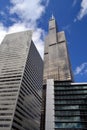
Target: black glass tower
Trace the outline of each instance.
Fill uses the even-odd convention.
[[[74,83],[73,78],[70,61],[69,59],[69,55],[67,47],[66,39],[64,31],[58,32],[55,18],[53,17],[52,17],[49,22],[49,32],[47,37],[46,38],[45,42],[44,59],[44,65],[43,84],[43,100],[42,109],[41,126],[41,130],[80,130],[87,129],[87,106],[87,83]]]

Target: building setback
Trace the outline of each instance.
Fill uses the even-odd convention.
[[[67,47],[65,35],[64,31],[58,32],[55,18],[53,17],[52,17],[49,22],[49,33],[45,41],[44,60],[44,65],[43,84],[43,98],[41,118],[41,130],[86,130],[87,128],[87,83],[74,83],[73,80],[73,76],[71,68],[70,60],[69,59],[69,55]]]
[[[68,52],[67,47],[65,35],[64,31],[58,32],[57,33],[57,28],[56,21],[53,17],[51,20],[50,18],[49,25],[49,33],[47,37],[46,38],[45,42],[44,57],[44,82],[45,84],[45,80],[50,79],[52,79],[60,81],[64,81],[64,80],[68,81],[72,81],[73,79],[71,70],[71,66],[70,64]]]
[[[42,98],[41,99],[42,91],[42,76],[43,66],[43,62],[32,40],[32,32],[30,31],[24,31],[26,32],[22,32],[11,34],[6,35],[6,36],[0,46],[0,130],[39,130],[40,128],[41,106]]]

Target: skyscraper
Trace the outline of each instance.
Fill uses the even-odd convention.
[[[71,68],[70,60],[69,59],[69,55],[67,47],[65,35],[64,31],[58,32],[57,27],[56,21],[54,17],[52,17],[49,22],[49,33],[45,41],[44,60],[44,64],[43,91],[43,98],[41,122],[41,130],[80,130],[87,129],[87,117],[86,119],[87,113],[87,106],[86,108],[87,102],[86,103],[87,96],[87,83],[74,83],[73,80],[73,76]]]
[[[64,80],[68,81],[72,81],[73,80],[72,75],[71,68],[70,64],[69,57],[68,53],[67,48],[66,40],[64,31],[58,32],[57,33],[57,28],[56,21],[52,16],[52,19],[50,19],[49,24],[49,33],[47,37],[46,36],[45,44],[44,59],[44,83],[46,79],[52,79],[60,81],[64,81]]]
[[[21,32],[12,34],[8,34],[4,39],[1,45],[0,46],[0,130],[39,130],[40,126],[41,107],[42,97],[41,99],[42,91],[42,76],[43,66],[43,62],[32,40],[32,32],[30,31],[24,31],[26,32]]]

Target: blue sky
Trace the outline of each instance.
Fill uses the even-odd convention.
[[[33,40],[39,51],[41,55],[42,56],[43,56],[44,44],[44,37],[47,35],[48,31],[48,22],[52,14],[53,13],[56,19],[58,27],[58,31],[60,31],[64,30],[66,35],[67,41],[72,67],[74,73],[75,81],[80,82],[86,82],[87,80],[87,34],[87,0],[0,0],[0,43],[4,37],[7,33],[10,33],[22,31],[32,29],[33,31]]]

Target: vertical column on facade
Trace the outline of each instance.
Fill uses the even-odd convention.
[[[46,117],[45,122],[45,130],[54,130],[54,80],[52,79],[48,79],[47,82],[46,95],[46,114],[45,119]]]

